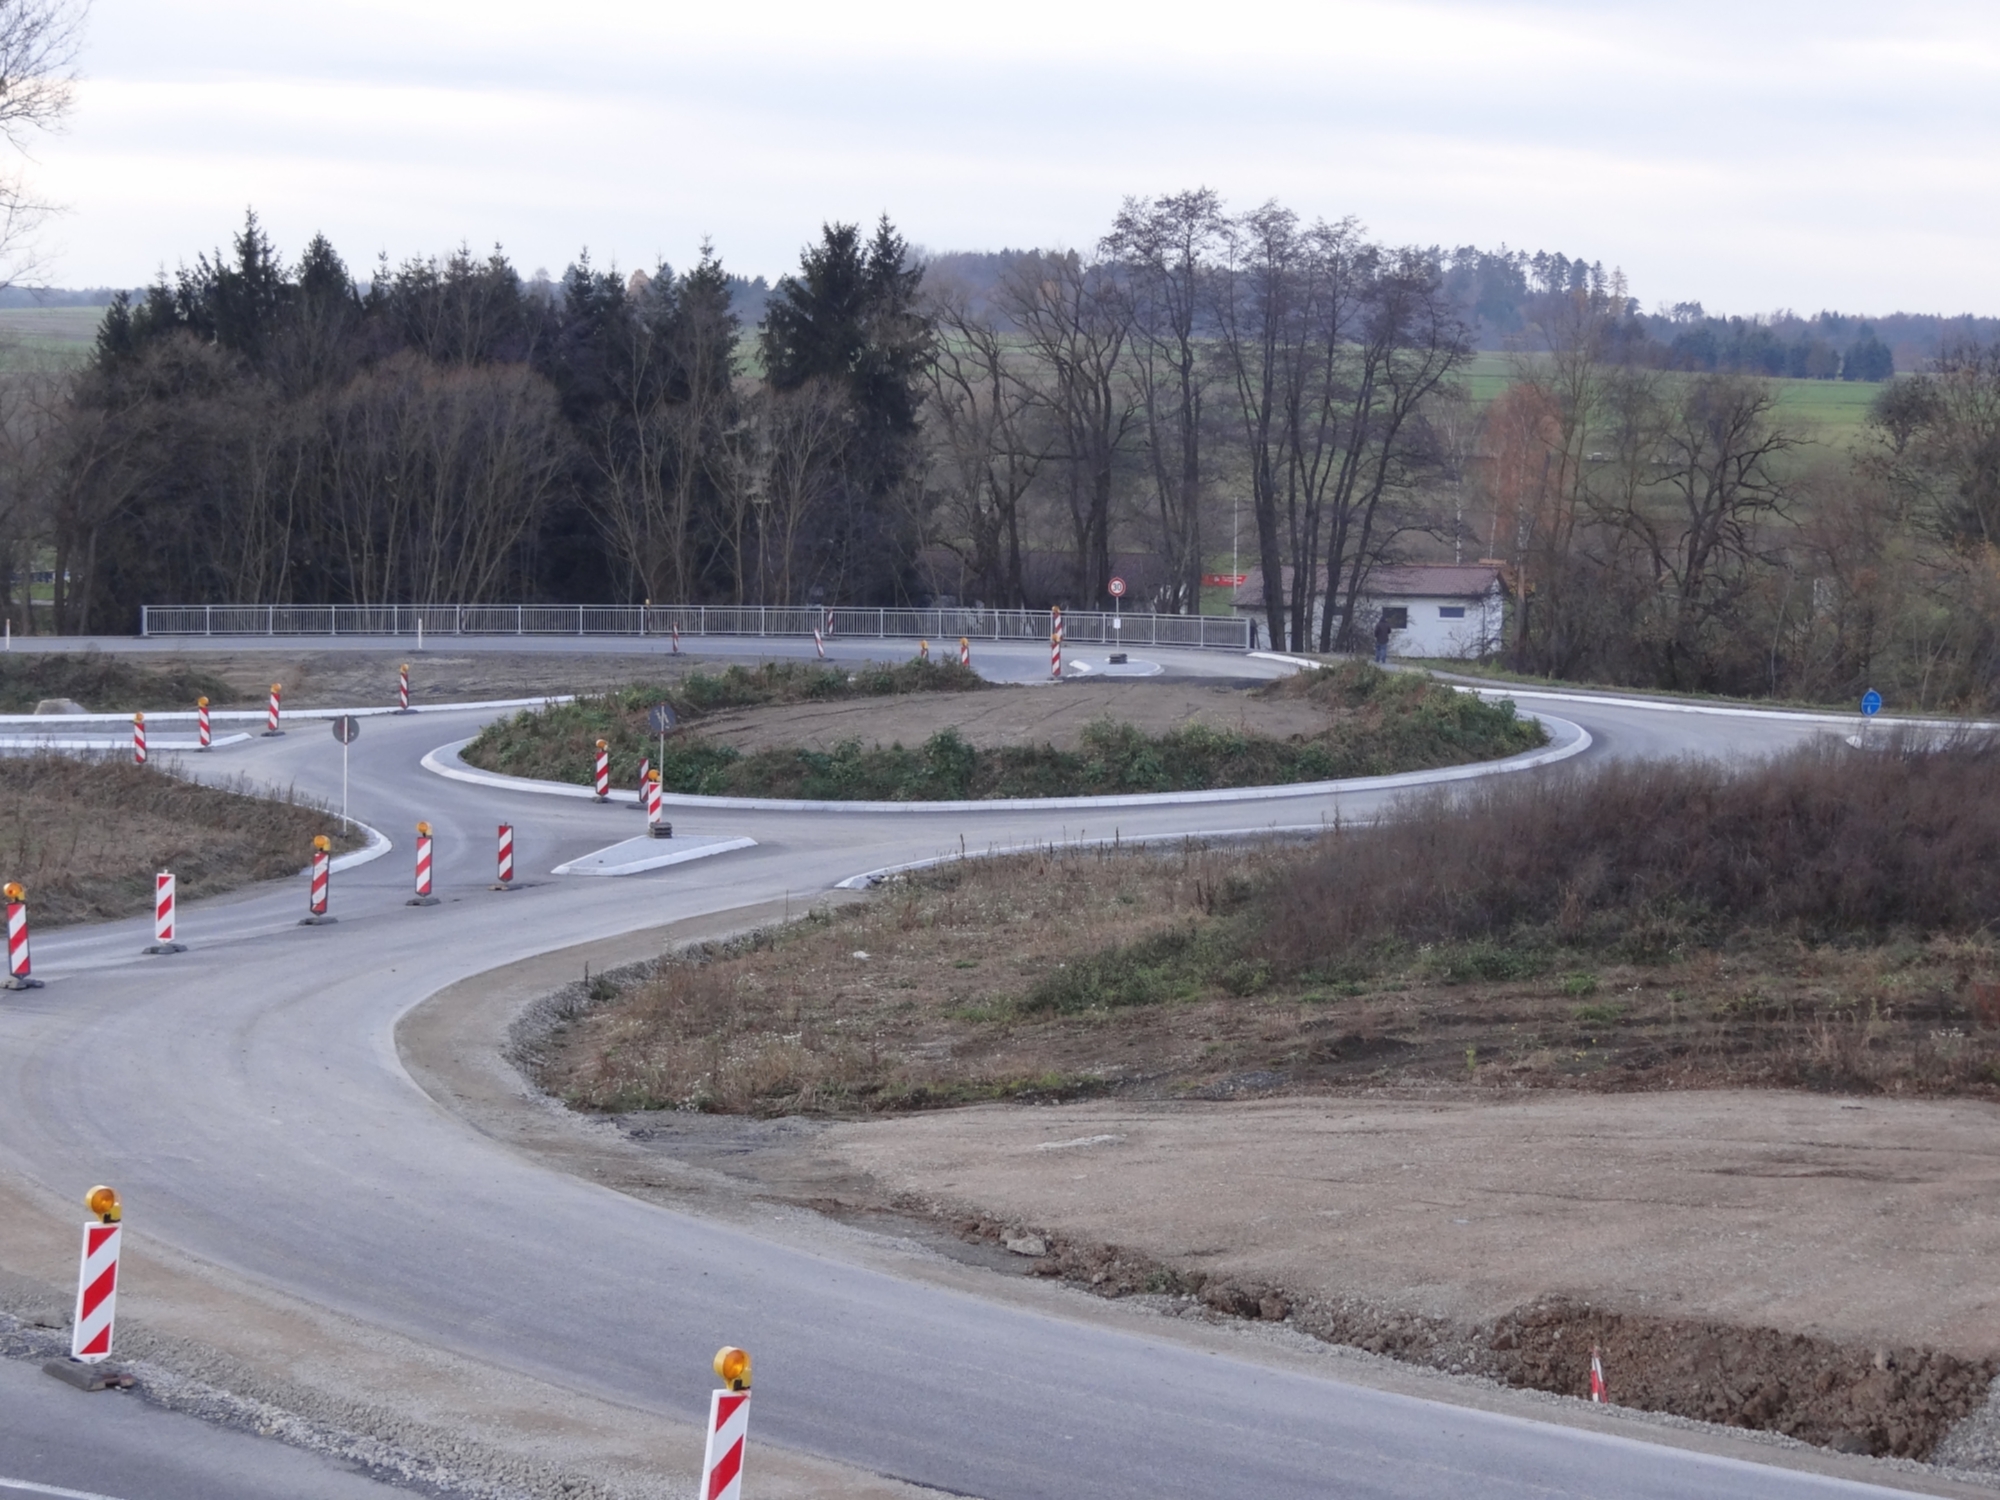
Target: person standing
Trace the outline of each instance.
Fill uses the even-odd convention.
[[[1374,660],[1378,665],[1386,664],[1392,630],[1386,609],[1378,614],[1373,633],[1375,648]]]

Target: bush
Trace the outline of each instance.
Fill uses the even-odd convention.
[[[1594,949],[1652,961],[1753,928],[1817,943],[1980,932],[2000,917],[2000,740],[1967,736],[1942,744],[1901,741],[1863,752],[1829,739],[1739,770],[1704,761],[1614,764],[1545,777],[1510,777],[1413,801],[1393,821],[1332,834],[1294,871],[1266,887],[1256,949],[1286,974],[1329,971],[1345,956],[1385,940],[1438,946],[1430,964],[1450,977],[1507,978],[1532,972],[1540,951]]]

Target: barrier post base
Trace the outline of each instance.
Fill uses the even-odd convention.
[[[129,1389],[136,1384],[136,1378],[127,1372],[108,1363],[89,1363],[67,1358],[47,1360],[42,1366],[44,1373],[86,1392],[91,1392],[109,1389]]]
[[[187,951],[186,946],[178,942],[167,942],[150,945],[142,951],[149,955],[160,955],[180,953]]]
[[[414,907],[426,907],[440,904],[440,898],[433,896],[419,896],[408,899],[405,904]]]
[[[10,977],[2,987],[8,990],[21,991],[45,987],[43,981],[29,977]]]
[[[262,732],[260,737],[285,737],[286,731],[282,730],[267,730]]]
[[[653,825],[649,830],[650,836],[656,838],[669,838],[673,837],[671,823],[663,822]]]
[[[299,920],[298,924],[303,926],[330,925],[337,923],[338,918],[331,915],[312,915]]]
[[[525,888],[523,882],[498,882],[488,888],[496,892],[510,892]]]

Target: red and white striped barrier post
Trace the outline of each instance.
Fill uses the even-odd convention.
[[[826,655],[822,633],[820,629],[816,627],[813,632],[815,642],[816,652],[819,659],[824,660]]]
[[[328,913],[330,894],[330,839],[325,835],[314,836],[309,893],[309,915],[298,925],[328,925],[338,920]]]
[[[492,888],[499,891],[513,889],[514,871],[514,832],[512,824],[499,824],[497,834],[497,849],[498,883]]]
[[[644,795],[648,832],[650,836],[672,838],[671,824],[663,821],[663,795],[660,773],[656,770],[649,773]]]
[[[409,692],[409,665],[405,663],[400,665],[399,676],[399,713],[410,713]]]
[[[671,626],[672,654],[680,654],[680,634],[677,622]]]
[[[959,663],[962,668],[970,668],[971,662],[971,655],[969,645],[969,638],[961,637],[959,644]]]
[[[264,732],[266,736],[275,736],[280,734],[282,684],[273,682],[270,689],[267,711],[267,727]]]
[[[212,736],[210,718],[210,701],[205,695],[197,699],[198,733],[198,750],[205,751],[211,748]]]
[[[699,1500],[740,1500],[749,1413],[751,1362],[747,1351],[727,1345],[716,1354],[713,1367],[725,1386],[713,1392],[707,1429]]]
[[[71,1359],[83,1363],[97,1363],[109,1358],[113,1341],[118,1267],[122,1224],[122,1206],[114,1189],[102,1185],[92,1188],[85,1198],[86,1205],[97,1217],[97,1222],[84,1225],[81,1263],[71,1345]]]
[[[1606,1402],[1606,1384],[1601,1362],[1601,1349],[1594,1345],[1592,1349],[1590,1371],[1590,1399],[1593,1403],[1602,1404]]]
[[[430,906],[440,904],[432,891],[433,880],[432,827],[427,821],[419,821],[416,826],[415,871],[415,895],[405,904],[413,906]]]
[[[649,757],[642,756],[638,765],[638,779],[636,788],[638,795],[638,806],[643,810],[645,802],[646,789],[652,768]]]
[[[596,800],[600,803],[609,803],[609,765],[608,742],[600,738],[596,743],[596,754],[594,766],[594,783]]]
[[[1052,611],[1051,636],[1050,634],[1052,678],[1060,679],[1062,674],[1062,645],[1063,637],[1062,614],[1060,606],[1053,606]]]
[[[147,747],[145,723],[143,712],[136,712],[133,716],[133,763],[142,767],[147,761]]]
[[[32,978],[28,918],[24,887],[17,882],[8,882],[4,888],[6,903],[8,966],[9,976],[4,988],[11,990],[23,990],[42,987],[42,981]]]
[[[175,938],[176,913],[176,882],[173,873],[166,871],[156,872],[155,919],[155,942],[143,951],[148,954],[162,955],[187,951]]]

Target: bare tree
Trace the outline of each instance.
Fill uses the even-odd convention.
[[[996,300],[1019,333],[1026,364],[1032,369],[1025,386],[1046,409],[1062,440],[1051,456],[1060,464],[1074,547],[1076,603],[1092,608],[1108,602],[1107,586],[1111,576],[1110,521],[1116,465],[1139,416],[1122,368],[1130,335],[1129,315],[1116,286],[1112,266],[1070,253],[1036,252],[1017,259],[1002,280]]]
[[[986,603],[998,607],[1024,607],[1027,601],[1022,542],[1022,503],[1053,447],[1048,424],[1037,420],[1044,406],[1041,394],[1015,369],[1020,361],[992,320],[972,311],[962,296],[946,293],[933,303],[940,336],[930,370],[929,427],[936,451],[934,492],[948,525],[939,540],[961,557]]]
[[[88,0],[0,0],[0,135],[23,156],[33,138],[61,129],[73,105],[74,66],[88,12]],[[33,244],[33,233],[55,208],[36,194],[20,164],[0,168],[0,287],[32,278],[43,268]]]
[[[1129,307],[1133,341],[1131,370],[1143,419],[1160,543],[1169,581],[1165,609],[1199,614],[1204,563],[1202,525],[1204,494],[1202,435],[1208,371],[1203,324],[1214,249],[1224,227],[1221,198],[1212,190],[1203,188],[1150,200],[1127,199],[1102,247],[1121,263],[1121,287]]]

